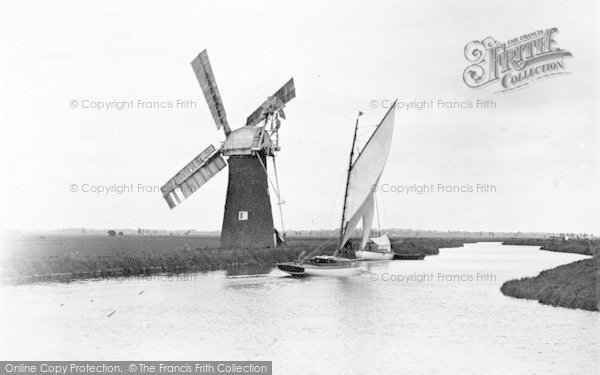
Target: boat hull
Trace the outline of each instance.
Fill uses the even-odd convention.
[[[372,251],[356,251],[355,254],[356,258],[362,260],[390,260],[394,258],[394,253],[370,252]]]
[[[288,262],[286,263],[278,263],[277,265],[279,269],[293,276],[321,276],[344,277],[352,276],[360,274],[361,272],[360,266],[355,261],[350,264],[342,266],[331,266],[307,264],[302,264],[294,262]]]
[[[395,254],[393,259],[396,260],[422,260],[425,258],[425,254]]]
[[[293,276],[305,276],[305,268],[301,265],[297,263],[293,262],[288,262],[286,263],[278,263],[277,266],[280,270],[285,272]]]
[[[357,275],[361,273],[360,267],[357,265],[346,267],[332,267],[314,266],[310,265],[312,266],[305,267],[305,274],[308,276],[323,276],[344,277]]]

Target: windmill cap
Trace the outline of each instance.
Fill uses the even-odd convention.
[[[227,137],[223,145],[223,154],[227,156],[236,155],[249,155],[256,151],[266,148],[273,147],[270,137],[265,133],[263,138],[263,128],[259,126],[245,126],[231,132]]]

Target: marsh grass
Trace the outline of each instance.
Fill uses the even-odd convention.
[[[439,248],[451,248],[462,247],[464,243],[469,242],[461,239],[447,238],[403,238],[401,239],[391,239],[392,250],[398,254],[410,255],[414,254],[435,255],[439,254]]]
[[[219,248],[219,237],[183,236],[123,236],[119,237],[99,236],[23,236],[5,240],[3,253],[0,259],[1,280],[18,280],[22,282],[59,279],[64,280],[111,276],[122,276],[159,273],[181,273],[231,269],[237,267],[273,266],[278,262],[295,260],[302,251],[309,251],[321,246],[324,254],[332,254],[337,244],[337,238],[288,238],[287,245],[276,248]],[[464,241],[453,239],[425,238],[392,239],[392,247],[395,252],[406,254],[437,254],[440,247],[460,247]],[[355,249],[358,245],[359,240],[355,239],[351,241]]]
[[[542,250],[581,254],[588,255],[592,255],[592,248],[598,247],[600,244],[600,240],[567,240],[569,241],[554,239],[510,239],[503,242],[506,245],[519,245],[540,246]]]
[[[509,280],[502,285],[501,290],[503,294],[518,298],[535,299],[541,303],[549,305],[597,311],[599,310],[598,285],[598,262],[596,257],[590,259],[586,259],[543,271],[537,277],[529,277],[516,280]]]
[[[598,281],[599,271],[598,257],[600,253],[600,240],[530,240],[510,240],[504,244],[531,245],[541,246],[541,250],[556,251],[589,255],[594,257],[563,265],[549,270],[542,271],[537,277],[529,277],[516,280],[509,280],[502,285],[501,290],[503,294],[518,298],[534,299],[543,304],[596,311],[600,309],[599,295],[600,285]]]

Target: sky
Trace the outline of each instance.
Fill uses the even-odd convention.
[[[227,181],[226,169],[172,211],[156,190],[210,143],[218,147],[225,137],[215,126],[189,62],[206,47],[232,129],[240,127],[257,106],[294,76],[297,97],[285,107],[287,118],[280,132],[282,150],[277,159],[286,228],[303,229],[334,228],[339,225],[346,171],[356,113],[362,111],[358,140],[363,142],[385,113],[387,101],[493,101],[496,108],[398,109],[391,152],[380,185],[377,196],[381,227],[488,231],[600,232],[599,43],[599,3],[546,1],[522,3],[467,1],[304,1],[300,2],[156,1],[49,2],[27,1],[1,1],[0,91],[1,95],[0,230],[31,230],[79,227],[219,230],[221,226]],[[565,60],[567,74],[539,81],[522,89],[501,93],[491,87],[471,89],[461,79],[468,64],[463,52],[467,43],[491,36],[502,42],[541,29],[557,27],[556,43],[574,55]],[[438,186],[494,185],[493,192],[438,192]],[[394,186],[434,185],[436,191],[425,193],[392,192]],[[110,101],[135,103],[129,110],[82,108]],[[174,108],[140,108],[139,102],[169,102]],[[131,191],[95,193],[99,186],[127,186]],[[177,109],[177,101],[195,105]]]

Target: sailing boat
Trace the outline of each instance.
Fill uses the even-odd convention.
[[[396,101],[395,101],[374,131],[365,145],[355,159],[354,156],[359,118],[356,121],[347,176],[338,246],[332,256],[318,255],[321,249],[317,248],[306,255],[302,254],[296,262],[279,263],[278,268],[294,276],[316,275],[349,276],[360,273],[359,263],[355,260],[340,255],[358,224],[362,219],[362,239],[360,250],[363,250],[368,242],[374,214],[374,193],[382,173],[390,151],[393,132]]]

